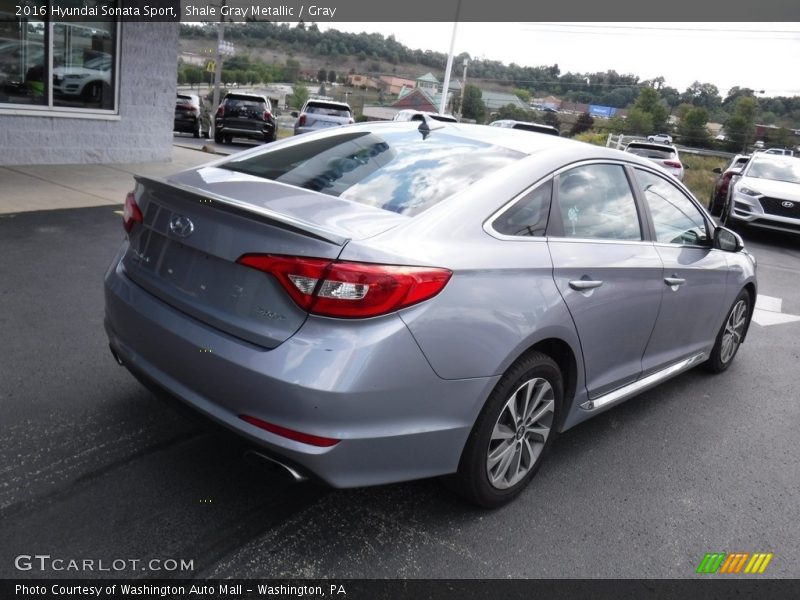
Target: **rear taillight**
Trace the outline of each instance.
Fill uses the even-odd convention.
[[[450,279],[452,272],[441,268],[386,265],[367,263],[332,261],[326,259],[254,254],[240,257],[239,263],[275,276],[298,306],[314,314],[325,316],[345,318],[361,318],[372,317],[393,312],[432,298],[442,290]]]
[[[662,163],[666,166],[673,168],[681,168],[681,165],[682,166],[680,162],[666,160]]]
[[[263,116],[263,120],[266,121],[270,120],[271,118],[271,113],[268,111],[264,111]]]
[[[224,105],[220,105],[217,110],[216,113],[216,117],[220,117],[224,115]]]
[[[130,232],[135,222],[142,223],[143,221],[143,215],[135,200],[135,196],[133,190],[127,194],[125,201],[123,213],[123,226],[126,232]]]
[[[305,126],[307,118],[306,114],[302,114],[301,113],[298,119],[298,126]]]

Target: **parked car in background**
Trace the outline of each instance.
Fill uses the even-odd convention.
[[[559,136],[559,130],[553,126],[542,124],[508,119],[492,121],[489,125],[495,127],[509,128],[548,134],[550,135]]]
[[[174,117],[174,126],[173,131],[177,132],[192,133],[195,138],[205,137],[209,138],[209,121],[207,111],[204,107],[201,98],[197,95],[193,94],[177,93]]]
[[[660,134],[655,134],[647,137],[647,141],[665,144],[673,144],[673,138],[668,134],[662,133],[658,133]]]
[[[104,54],[86,60],[82,66],[65,66],[53,68],[52,74],[53,91],[55,95],[63,97],[78,97],[87,102],[100,102],[104,97],[107,101],[111,92],[111,80],[113,60],[110,54]]]
[[[763,151],[766,154],[781,155],[794,156],[794,151],[790,149],[786,148],[771,148]]]
[[[714,216],[721,216],[724,207],[728,199],[730,185],[732,178],[739,175],[742,169],[747,163],[751,155],[740,154],[735,156],[731,162],[724,171],[718,168],[712,170],[719,175],[717,179],[709,201],[709,211]]]
[[[294,126],[295,135],[354,123],[352,111],[348,103],[314,99],[308,99],[299,114],[292,113],[297,117]]]
[[[757,292],[754,262],[737,234],[714,223],[687,188],[650,162],[635,155],[548,135],[531,135],[480,125],[437,123],[421,132],[419,123],[362,123],[305,135],[241,153],[162,179],[137,178],[136,189],[126,197],[123,224],[127,235],[105,276],[105,325],[114,357],[138,378],[173,395],[257,445],[262,456],[284,466],[296,479],[312,474],[335,487],[363,486],[445,475],[454,488],[478,505],[494,507],[512,500],[534,476],[557,434],[698,364],[717,374],[728,369],[746,335]],[[702,399],[676,391],[675,405],[691,412]]]
[[[754,148],[759,149],[763,149],[765,148],[765,144],[763,140],[757,140],[754,144]]]
[[[393,117],[393,121],[422,121],[426,119],[431,119],[444,122],[458,122],[458,119],[452,115],[426,111],[420,111],[412,109],[405,109],[400,111]]]
[[[679,153],[676,147],[671,145],[646,142],[638,142],[634,141],[627,144],[625,152],[632,153],[647,159],[657,164],[666,170],[679,180],[682,180],[684,175],[684,167],[679,157]]]
[[[735,225],[741,224],[761,228],[800,234],[800,158],[796,157],[755,153],[742,171],[741,176],[735,179],[732,186],[728,204],[723,210],[722,219],[726,224]]]
[[[267,142],[276,141],[278,127],[276,118],[272,113],[272,108],[269,99],[261,95],[237,92],[227,94],[218,108],[214,121],[214,138],[216,143],[230,143],[234,137],[239,137]]]

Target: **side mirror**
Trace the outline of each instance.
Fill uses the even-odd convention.
[[[717,168],[712,169],[712,172],[716,174],[722,174],[722,169],[719,167],[715,167]]]
[[[723,251],[738,252],[744,248],[744,243],[741,237],[735,232],[727,228],[720,226],[715,229],[714,234],[714,247]]]

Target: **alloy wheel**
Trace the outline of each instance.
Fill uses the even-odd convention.
[[[550,383],[544,378],[533,378],[522,384],[509,398],[500,413],[493,429],[488,448],[486,462],[486,471],[490,484],[497,489],[507,489],[517,484],[527,475],[535,464],[544,447],[552,428],[555,403],[554,391]]]

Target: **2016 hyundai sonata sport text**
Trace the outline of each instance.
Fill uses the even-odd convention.
[[[336,487],[362,486],[444,475],[468,500],[495,507],[515,497],[534,475],[557,433],[698,364],[718,373],[728,368],[746,335],[756,295],[755,262],[736,233],[715,224],[686,188],[658,166],[635,155],[542,134],[493,127],[427,122],[353,125],[309,134],[248,151],[161,180],[140,177],[124,208],[126,238],[105,277],[106,328],[114,356],[141,380],[164,390],[259,446],[260,452],[302,476],[314,476]]]

